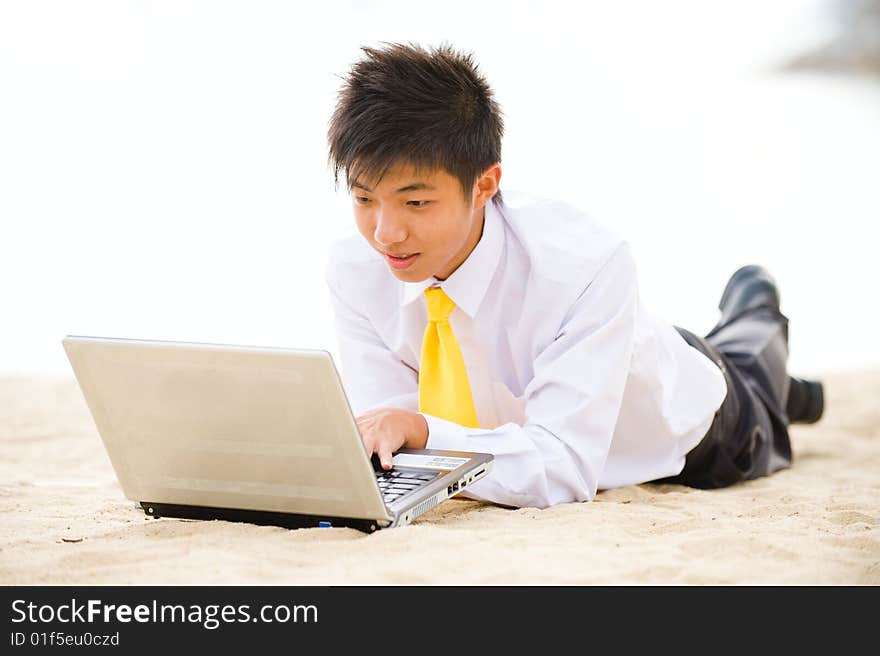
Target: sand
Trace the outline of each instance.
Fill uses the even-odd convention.
[[[152,520],[123,495],[74,379],[0,378],[0,584],[750,584],[880,584],[880,371],[829,372],[826,376],[827,413],[819,424],[791,427],[796,463],[790,470],[724,490],[702,491],[671,485],[640,485],[602,492],[594,502],[537,509],[512,510],[470,500],[448,502],[404,528],[367,535],[351,529],[323,528],[293,530],[216,521]]]

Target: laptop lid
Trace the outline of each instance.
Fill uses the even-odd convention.
[[[135,501],[149,500],[162,503],[373,519],[392,519],[376,486],[374,471],[366,455],[337,370],[328,351],[75,336],[67,336],[62,341],[125,496]]]

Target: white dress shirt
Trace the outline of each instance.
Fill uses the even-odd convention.
[[[427,448],[492,453],[495,457],[493,472],[462,494],[514,507],[543,507],[565,502],[591,500],[599,490],[643,482],[680,473],[687,452],[703,438],[727,392],[724,375],[713,361],[686,343],[673,326],[652,316],[640,300],[636,268],[629,244],[588,215],[565,204],[504,191],[504,204],[487,203],[482,238],[462,265],[444,281],[402,282],[393,276],[383,258],[358,234],[332,244],[327,271],[339,342],[341,376],[355,415],[382,405],[418,411],[418,375],[422,338],[428,321],[424,288],[439,284],[456,305],[449,319],[467,369],[480,428],[469,428],[423,413],[429,428]]]

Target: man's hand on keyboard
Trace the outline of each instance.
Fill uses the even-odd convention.
[[[414,448],[424,448],[427,442],[428,432],[427,422],[420,414],[396,408],[377,408],[368,411],[356,418],[356,423],[368,456],[374,453],[378,455],[384,469],[392,469],[392,453],[403,447]]]

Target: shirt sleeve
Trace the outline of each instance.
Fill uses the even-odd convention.
[[[622,242],[573,304],[553,341],[538,354],[534,362],[534,376],[525,389],[525,424],[508,423],[491,430],[469,428],[423,413],[429,428],[427,448],[481,452],[495,455],[493,469],[487,477],[469,487],[462,495],[515,507],[545,507],[560,503],[591,500],[595,497],[619,414],[634,347],[638,292],[636,270],[629,245]]]
[[[418,411],[418,373],[398,357],[387,347],[376,332],[368,317],[356,310],[351,303],[344,298],[340,288],[341,284],[328,269],[326,279],[330,294],[339,348],[341,375],[353,413],[357,416],[372,408],[383,406],[399,408],[414,412]]]

